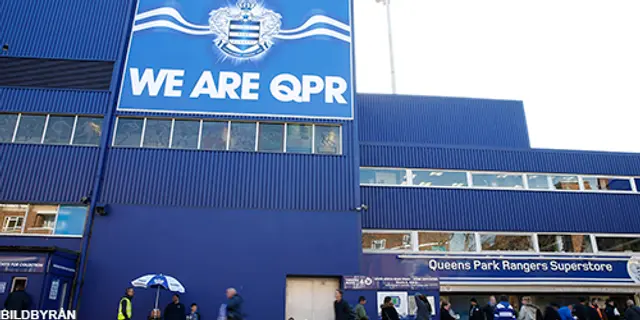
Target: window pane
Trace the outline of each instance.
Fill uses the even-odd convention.
[[[541,252],[561,252],[584,253],[592,253],[593,251],[590,238],[588,235],[538,235],[539,248]]]
[[[25,220],[25,215],[27,211],[27,205],[4,204],[0,204],[0,221],[2,221],[2,228],[0,231],[2,233],[21,233],[22,228]]]
[[[336,126],[327,126],[315,125],[315,152],[319,154],[340,154],[340,148],[341,138],[339,132],[340,128]]]
[[[147,119],[144,136],[143,147],[164,148],[169,148],[169,143],[171,131],[171,120]]]
[[[287,153],[312,153],[312,125],[298,124],[287,124]]]
[[[362,236],[362,245],[363,249],[374,250],[383,250],[392,251],[411,250],[411,238],[410,233],[386,233],[364,232]]]
[[[549,190],[550,188],[549,184],[548,177],[547,175],[527,175],[528,183],[528,187],[529,189],[542,190]]]
[[[437,171],[417,170],[413,170],[413,184],[416,185],[429,187],[430,186],[460,187],[467,186],[467,176],[465,172],[455,172]]]
[[[52,234],[55,226],[55,221],[57,213],[58,206],[46,205],[33,205],[29,207],[29,212],[27,218],[25,229],[25,233],[34,234]]]
[[[583,184],[585,190],[602,190],[627,191],[631,191],[631,185],[630,180],[626,179],[619,179],[603,177],[583,177]]]
[[[284,130],[284,124],[260,123],[259,126],[259,143],[258,150],[265,152],[283,152]]]
[[[640,252],[640,237],[605,237],[597,236],[596,240],[599,251],[612,252]]]
[[[182,120],[175,120],[174,124],[174,128],[172,142],[172,148],[186,149],[197,149],[198,138],[199,134],[200,126],[200,121]]]
[[[360,168],[360,184],[371,184],[394,185],[407,185],[406,170],[402,169],[386,169],[364,168]]]
[[[640,179],[637,178],[635,179],[634,180],[636,188],[636,191],[639,192],[640,192]]]
[[[98,146],[100,143],[102,128],[103,118],[78,117],[73,141],[73,145],[89,145]]]
[[[38,115],[25,115],[23,114],[20,119],[20,123],[19,123],[16,137],[15,142],[32,143],[41,143],[42,136],[46,120],[46,116]]]
[[[75,117],[69,116],[50,116],[45,136],[44,143],[53,144],[69,144],[70,142],[73,126],[75,121]]]
[[[201,149],[208,150],[226,150],[228,134],[228,122],[209,122],[205,121],[203,124],[202,130]]]
[[[559,190],[580,190],[577,176],[552,176],[552,181],[554,189]]]
[[[238,122],[231,122],[231,137],[230,146],[229,150],[238,151],[254,151],[255,147],[256,123]]]
[[[523,188],[523,182],[522,175],[518,174],[492,174],[472,173],[473,183],[473,187],[485,187],[508,188]]]
[[[482,250],[499,251],[533,251],[532,237],[527,235],[513,235],[491,234],[481,234],[481,246]]]
[[[125,118],[118,118],[117,129],[114,145],[116,146],[129,147],[139,147],[142,133],[143,119]]]
[[[72,206],[62,206],[59,208],[58,215],[55,230],[55,235],[77,235],[81,236],[83,233],[86,215],[88,207]]]
[[[475,235],[471,233],[443,233],[422,232],[418,233],[419,251],[453,252],[470,252],[476,250]]]
[[[13,137],[18,116],[17,114],[0,114],[0,142],[11,142]]]

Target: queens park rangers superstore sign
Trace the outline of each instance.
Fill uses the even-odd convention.
[[[118,111],[140,111],[178,113],[353,119],[353,101],[351,0],[172,0],[139,0],[127,55],[118,105]]]

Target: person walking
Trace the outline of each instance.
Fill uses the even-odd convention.
[[[566,305],[568,306],[564,306],[558,309],[558,312],[561,318],[561,320],[574,320],[573,315],[573,306],[571,305]]]
[[[336,290],[335,293],[334,310],[335,320],[351,320],[355,317],[353,317],[351,308],[347,302],[343,298],[343,292],[340,290]]]
[[[119,303],[118,312],[118,320],[130,320],[132,317],[132,299],[134,295],[134,288],[130,287],[126,289],[125,294],[121,299]]]
[[[30,310],[31,306],[31,298],[27,292],[26,294],[25,290],[24,285],[20,284],[16,284],[14,291],[9,294],[5,300],[4,305],[5,310],[18,311],[18,315],[24,310]]]
[[[500,302],[496,305],[494,313],[494,320],[516,320],[516,313],[514,308],[509,304],[507,295],[502,295],[500,298]]]
[[[640,320],[640,307],[636,306],[633,300],[629,299],[626,303],[627,307],[624,314],[624,318],[627,320]]]
[[[494,297],[493,295],[489,297],[489,300],[487,304],[483,309],[484,314],[485,316],[485,320],[494,320],[494,316],[496,305],[497,304],[495,296]]]
[[[607,320],[620,320],[621,316],[621,315],[615,304],[615,302],[611,299],[606,300],[605,312]]]
[[[519,320],[542,320],[541,313],[538,307],[532,304],[532,300],[530,296],[526,296],[521,299],[522,306],[519,314],[517,318]]]
[[[168,304],[165,308],[164,313],[164,320],[184,320],[186,316],[186,310],[184,304],[180,303],[180,298],[178,294],[173,294],[172,298],[172,302]]]
[[[237,293],[236,289],[230,288],[226,290],[226,295],[228,299],[226,306],[226,312],[227,320],[244,320],[244,315],[242,311],[243,302],[243,298]]]
[[[583,297],[579,297],[579,303],[574,306],[574,315],[576,316],[577,320],[589,320],[589,315],[590,313],[589,308],[587,305],[587,298]],[[593,319],[591,320],[595,320],[597,319]]]
[[[432,307],[427,298],[424,294],[418,293],[414,296],[414,297],[416,304],[417,309],[416,314],[416,320],[429,320],[431,316],[433,310]]]
[[[440,314],[440,320],[458,320],[452,315],[452,311],[451,304],[448,302],[443,300],[441,303]]]
[[[367,302],[365,297],[364,296],[360,296],[358,300],[358,304],[356,306],[354,311],[356,320],[369,320],[369,318],[364,307],[364,306]]]
[[[550,303],[545,310],[544,315],[544,320],[562,320],[562,319],[559,312],[559,305],[555,303]]]
[[[480,307],[479,308],[478,302],[475,298],[471,298],[470,301],[469,316],[469,320],[484,320],[484,314]]]
[[[589,319],[590,320],[605,320],[603,314],[603,313],[599,306],[599,298],[596,297],[591,300],[591,302],[588,315]]]
[[[388,296],[384,298],[383,303],[380,307],[381,309],[382,320],[400,320],[399,314],[398,314],[391,297]]]

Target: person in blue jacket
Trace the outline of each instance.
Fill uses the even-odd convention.
[[[243,299],[237,292],[235,288],[228,288],[226,293],[228,300],[226,306],[226,314],[228,320],[243,320],[244,316],[242,312]]]
[[[558,312],[560,315],[561,320],[574,320],[572,313],[573,311],[573,306],[571,305],[567,305],[569,306],[564,306],[558,309]]]
[[[500,297],[500,302],[496,306],[494,313],[494,320],[516,320],[516,313],[514,308],[509,304],[507,296],[504,295]]]

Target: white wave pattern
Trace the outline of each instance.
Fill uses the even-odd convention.
[[[275,38],[285,40],[292,40],[321,35],[332,37],[350,43],[351,39],[350,35],[351,31],[348,25],[326,16],[320,15],[314,15],[299,27],[292,29],[281,29],[279,33]],[[133,32],[156,28],[169,28],[186,34],[195,35],[208,35],[213,34],[208,25],[199,25],[191,23],[184,19],[178,11],[170,7],[163,7],[137,14],[135,17],[136,22],[147,19],[162,16],[170,16],[183,25],[179,25],[171,21],[159,19],[135,24],[133,28]],[[346,32],[346,34],[322,27],[309,30],[308,29],[319,23],[327,24]]]

